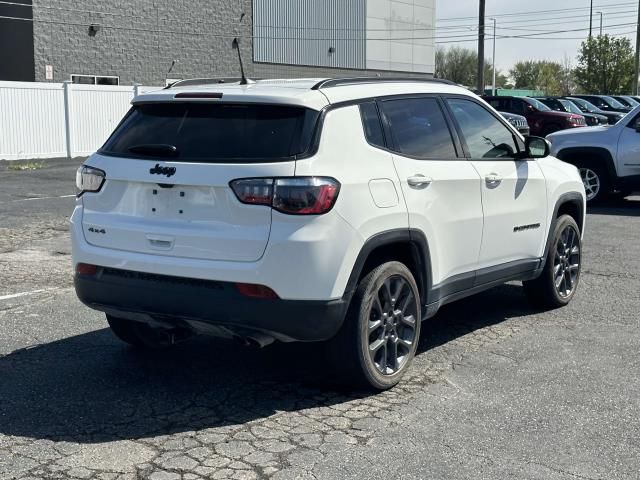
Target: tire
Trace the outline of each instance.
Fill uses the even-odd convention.
[[[602,203],[607,200],[611,193],[611,185],[608,173],[604,167],[593,165],[590,163],[585,163],[587,164],[578,165],[579,172],[584,184],[587,197],[587,205],[594,205]]]
[[[581,239],[579,227],[573,218],[567,214],[558,218],[551,237],[544,269],[540,277],[531,281],[523,282],[524,291],[533,306],[544,309],[553,309],[563,307],[570,303],[576,292],[579,282],[581,269],[582,251]]]
[[[380,265],[361,279],[352,300],[343,326],[337,335],[323,345],[325,359],[332,369],[332,380],[351,387],[362,387],[378,390],[386,390],[396,385],[406,372],[415,354],[420,337],[421,315],[421,305],[418,287],[411,272],[404,264],[393,261]],[[370,353],[374,347],[376,353]],[[395,315],[388,315],[392,310]]]
[[[145,323],[128,320],[106,315],[107,321],[114,335],[124,342],[136,348],[149,349],[160,349],[167,348],[175,343],[173,336],[169,330],[157,329],[151,327]]]

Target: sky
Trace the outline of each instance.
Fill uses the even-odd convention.
[[[519,60],[544,59],[562,62],[566,54],[575,67],[577,53],[582,40],[588,37],[590,0],[537,0],[532,2],[521,0],[486,0],[487,36],[485,47],[486,58],[492,58],[492,47],[493,23],[489,18],[495,16],[497,25],[496,56],[497,68],[505,73]],[[445,47],[455,45],[473,49],[477,49],[477,23],[479,0],[436,0],[436,34],[438,45]],[[637,18],[638,1],[622,0],[593,0],[593,35],[599,34],[600,24],[600,15],[595,12],[603,11],[603,27],[604,33],[627,36],[635,46],[635,34]],[[499,38],[527,35],[531,38]]]

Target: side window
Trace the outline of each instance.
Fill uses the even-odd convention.
[[[457,154],[450,131],[437,99],[433,98],[414,98],[410,99],[387,100],[383,102],[384,113],[390,125],[396,152],[424,159],[450,159],[457,158]]]
[[[525,102],[521,100],[517,99],[513,99],[511,100],[512,108],[512,112],[520,115],[524,115],[526,113]]]
[[[490,105],[497,110],[501,111],[504,107],[504,106],[500,104],[502,103],[500,100],[496,99],[491,99],[489,102]]]
[[[448,99],[447,101],[461,129],[466,141],[467,146],[473,159],[492,158],[514,158],[518,148],[512,132],[487,110],[473,101],[462,99]]]
[[[364,130],[367,141],[372,145],[384,148],[385,146],[385,142],[383,130],[377,106],[375,102],[368,102],[360,105],[360,111]]]

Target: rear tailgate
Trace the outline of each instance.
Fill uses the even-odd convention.
[[[91,157],[85,164],[105,171],[106,179],[99,193],[83,193],[83,230],[87,242],[96,246],[133,252],[197,259],[249,262],[258,260],[263,254],[269,239],[271,224],[271,207],[242,204],[236,197],[229,185],[232,180],[250,177],[286,177],[295,175],[295,156],[309,145],[311,128],[305,128],[308,122],[315,122],[317,112],[298,107],[257,105],[236,105],[168,102],[136,106],[99,153]]]

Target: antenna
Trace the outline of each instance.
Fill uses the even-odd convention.
[[[175,60],[172,60],[171,64],[167,72],[167,77],[170,74],[174,67],[177,62],[177,60],[173,59]]]
[[[232,47],[237,50],[239,63],[240,64],[241,78],[240,85],[246,85],[249,83],[245,75],[242,58],[240,49],[239,40],[236,36],[232,43]]]

